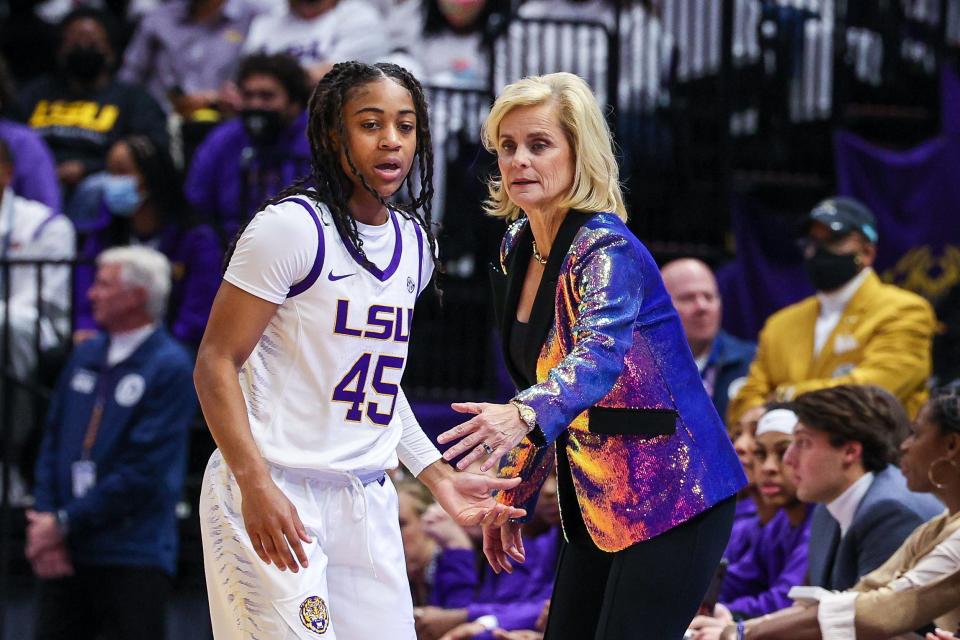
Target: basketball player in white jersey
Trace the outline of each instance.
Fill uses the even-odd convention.
[[[214,635],[218,639],[414,640],[415,630],[400,536],[396,493],[384,471],[401,462],[431,489],[438,502],[462,524],[501,524],[524,511],[495,503],[490,493],[519,482],[453,471],[421,430],[400,387],[416,298],[431,279],[437,247],[430,232],[431,160],[426,105],[420,85],[408,72],[392,64],[338,63],[317,85],[310,102],[309,135],[313,158],[313,176],[287,190],[257,214],[238,238],[199,350],[195,380],[204,415],[218,446],[207,465],[200,503],[206,577]],[[419,160],[420,190],[409,207],[389,207],[385,201],[406,183],[414,160]]]

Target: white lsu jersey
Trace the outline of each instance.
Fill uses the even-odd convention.
[[[433,266],[427,237],[420,225],[391,209],[386,225],[358,225],[365,253],[374,266],[366,267],[349,239],[340,235],[326,206],[317,207],[307,196],[295,196],[268,207],[256,215],[239,240],[224,279],[251,294],[280,305],[239,374],[252,433],[265,460],[289,468],[347,471],[372,471],[392,468],[398,463],[396,450],[403,430],[396,408],[408,350],[415,302],[432,275]]]

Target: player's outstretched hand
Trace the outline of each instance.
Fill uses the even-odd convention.
[[[438,442],[442,444],[460,440],[444,452],[444,458],[449,461],[467,452],[465,457],[456,464],[461,471],[475,461],[486,458],[479,469],[484,472],[494,468],[503,456],[520,443],[528,431],[527,425],[520,417],[519,410],[513,404],[467,403],[454,403],[450,406],[459,413],[475,414],[473,418],[439,435]]]
[[[298,572],[300,566],[307,568],[308,559],[301,542],[311,543],[311,539],[307,534],[295,507],[276,485],[269,479],[253,487],[248,486],[242,490],[242,516],[253,547],[260,559],[268,564],[272,563],[282,571],[288,569],[294,573]]]
[[[512,518],[519,518],[526,515],[526,510],[499,503],[492,496],[493,492],[514,488],[520,483],[521,478],[502,479],[469,472],[456,472],[441,459],[429,466],[420,474],[419,479],[426,484],[440,505],[462,526],[482,525],[487,526],[500,526]]]
[[[513,568],[510,559],[523,563],[525,559],[525,553],[521,533],[521,524],[509,521],[498,527],[492,526],[483,528],[483,551],[492,569],[498,574],[502,571],[511,573]]]

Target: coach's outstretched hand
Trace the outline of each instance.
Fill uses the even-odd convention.
[[[439,435],[437,441],[442,444],[459,441],[444,452],[444,458],[449,461],[461,455],[466,454],[457,464],[458,469],[464,469],[474,462],[485,458],[480,468],[482,473],[496,467],[503,456],[520,443],[530,430],[520,417],[518,408],[512,404],[501,404],[465,402],[451,404],[452,408],[459,413],[474,414],[473,418]]]
[[[491,496],[494,491],[510,489],[520,484],[521,478],[503,479],[467,472],[457,472],[442,460],[438,460],[423,470],[418,477],[430,490],[440,505],[462,526],[478,525],[499,527],[512,518],[519,518],[527,515],[525,510],[499,503]]]

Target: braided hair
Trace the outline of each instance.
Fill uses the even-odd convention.
[[[426,234],[436,272],[441,271],[437,250],[437,241],[432,230],[433,158],[426,96],[418,80],[406,69],[391,63],[368,64],[355,61],[338,63],[316,84],[308,103],[309,117],[307,131],[311,152],[311,174],[298,180],[264,203],[264,207],[295,195],[304,196],[319,204],[325,204],[331,212],[335,226],[354,246],[367,267],[373,266],[364,252],[356,220],[350,213],[348,202],[356,185],[343,169],[340,158],[341,147],[350,171],[362,187],[382,204],[399,212],[402,216],[419,224]],[[405,178],[409,203],[388,203],[366,180],[357,168],[346,143],[346,131],[343,108],[351,90],[382,78],[390,78],[408,90],[413,100],[416,116],[417,147],[414,155],[420,180],[419,189],[415,189],[412,169]],[[225,266],[229,261],[238,239],[243,231],[242,227],[227,252]],[[341,142],[338,148],[333,138]]]

